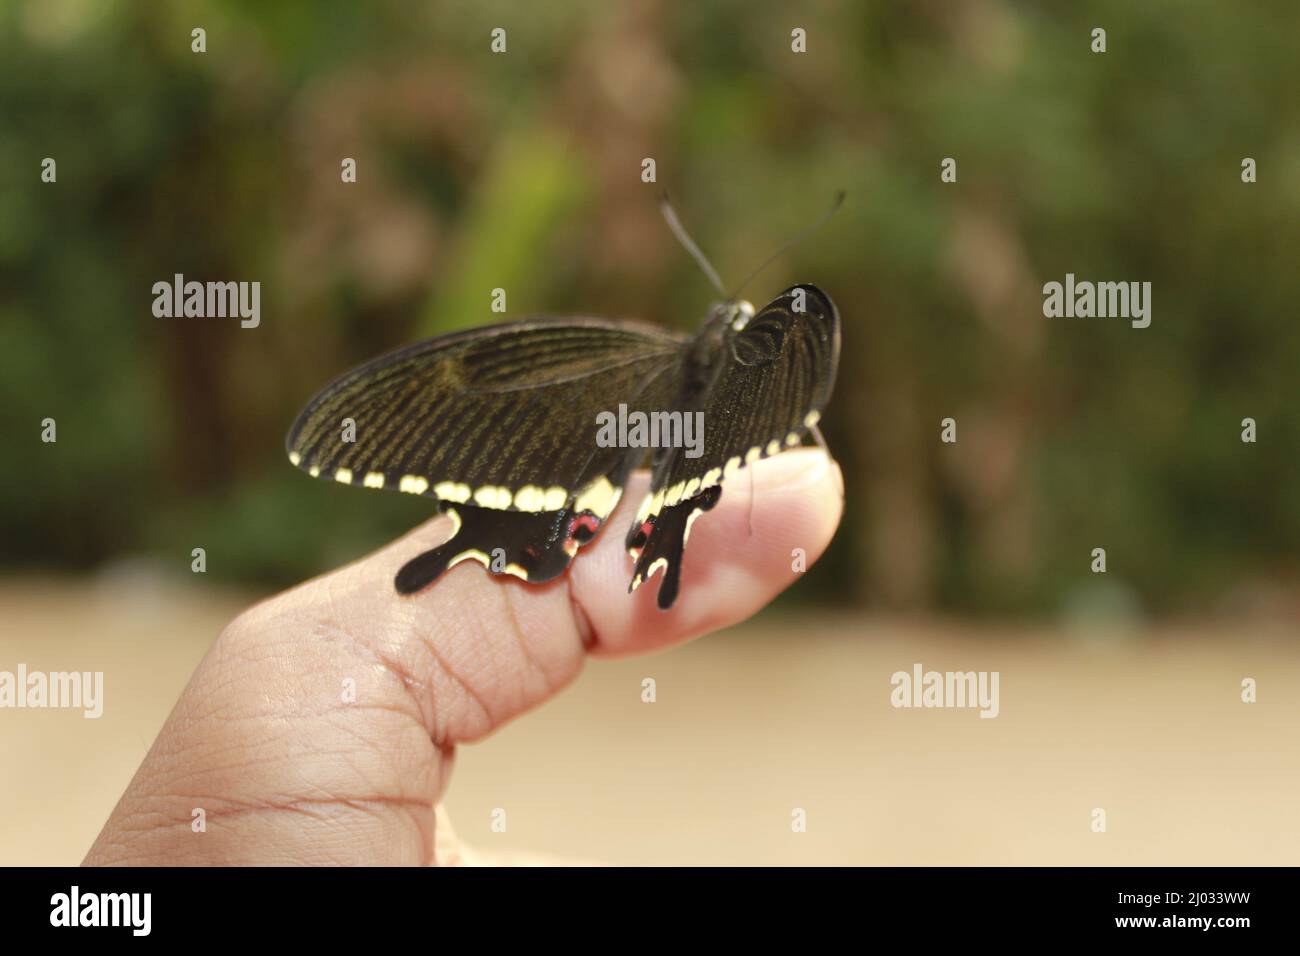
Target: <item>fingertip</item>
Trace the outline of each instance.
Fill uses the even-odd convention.
[[[842,512],[843,488],[839,466],[822,449],[794,449],[754,463],[727,482],[719,505],[695,522],[683,559],[680,595],[666,612],[655,605],[662,571],[629,595],[626,591],[632,563],[624,548],[622,531],[630,521],[648,482],[644,475],[635,476],[621,505],[591,553],[579,556],[569,574],[574,601],[582,607],[595,633],[590,652],[598,656],[617,656],[657,649],[742,621],[772,600],[820,557],[830,542]]]

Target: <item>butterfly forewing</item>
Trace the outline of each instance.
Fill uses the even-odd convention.
[[[514,500],[523,487],[575,491],[582,482],[602,474],[621,450],[595,447],[595,414],[638,395],[662,408],[673,401],[676,387],[673,365],[679,361],[681,337],[649,325],[583,319],[513,323],[436,339],[385,356],[348,373],[323,390],[306,406],[288,435],[287,446],[292,461],[315,476],[351,484],[408,491],[453,501],[471,500],[480,490],[478,505],[533,511],[531,495]],[[513,492],[508,503],[498,489]]]
[[[647,324],[591,319],[525,321],[442,337],[382,357],[342,376],[314,398],[297,419],[286,441],[291,461],[314,476],[355,485],[436,497],[455,522],[456,533],[445,545],[414,560],[398,575],[397,588],[405,593],[420,589],[459,560],[471,559],[531,581],[547,580],[562,572],[580,545],[591,538],[614,509],[635,456],[629,449],[597,445],[597,414],[619,406],[661,408],[672,406],[677,394],[684,337]]]

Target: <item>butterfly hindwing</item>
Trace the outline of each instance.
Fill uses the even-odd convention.
[[[415,593],[431,583],[451,566],[468,559],[476,560],[495,573],[508,573],[532,583],[549,581],[563,573],[580,546],[593,538],[604,520],[591,512],[575,513],[570,510],[534,513],[505,511],[466,505],[446,505],[443,510],[453,519],[454,528],[452,537],[441,546],[418,555],[400,569],[395,580],[396,591],[403,594]]]
[[[693,496],[671,505],[664,505],[657,514],[635,526],[628,540],[629,551],[636,560],[629,591],[635,590],[643,581],[662,568],[663,572],[657,596],[658,606],[663,609],[671,608],[679,591],[682,559],[693,523],[704,512],[712,509],[721,497],[721,484],[704,489]]]
[[[788,289],[747,321],[740,317],[729,327],[699,394],[685,396],[684,404],[703,413],[703,449],[699,457],[692,458],[679,448],[658,455],[651,485],[626,540],[635,562],[630,590],[635,589],[661,567],[664,571],[657,602],[662,609],[671,606],[677,594],[680,565],[692,521],[718,503],[722,482],[753,461],[798,444],[815,425],[832,391],[839,354],[839,317],[829,297],[811,284]]]
[[[549,580],[563,571],[580,545],[592,538],[615,507],[635,457],[625,448],[599,446],[595,440],[597,414],[619,406],[663,408],[675,401],[684,336],[647,324],[590,319],[524,321],[444,336],[384,356],[340,377],[306,405],[285,441],[292,463],[315,477],[436,498],[456,524],[449,542],[410,561],[395,583],[402,593],[417,591],[460,560],[472,559],[531,581]]]
[[[401,594],[412,594],[429,585],[447,569],[464,560],[475,560],[493,573],[506,573],[531,583],[543,583],[563,574],[579,548],[594,538],[616,506],[629,470],[639,455],[625,452],[609,475],[602,476],[576,496],[568,498],[559,509],[536,511],[505,510],[469,504],[441,504],[441,509],[454,521],[453,533],[445,543],[408,561],[398,572],[394,585]]]

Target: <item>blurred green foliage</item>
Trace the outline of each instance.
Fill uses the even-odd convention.
[[[847,206],[823,231],[776,262],[745,291],[759,301],[794,281],[814,281],[834,295],[846,323],[839,386],[823,425],[847,475],[849,513],[832,552],[791,598],[960,611],[1053,611],[1089,587],[1090,549],[1107,547],[1110,581],[1160,613],[1213,608],[1260,590],[1295,591],[1300,534],[1298,213],[1300,209],[1300,29],[1295,3],[1113,2],[1044,5],[981,0],[934,3],[514,3],[118,2],[15,0],[0,8],[0,523],[0,560],[10,567],[90,567],[118,555],[150,552],[182,565],[203,545],[211,574],[279,585],[355,556],[428,515],[428,502],[311,482],[284,462],[282,436],[302,402],[340,370],[413,339],[491,320],[489,290],[507,288],[509,311],[632,315],[690,327],[704,315],[711,290],[659,221],[655,201],[664,187],[725,278],[735,282],[846,188]],[[262,325],[152,317],[151,284],[180,272],[190,278],[262,281]],[[1139,331],[1120,320],[1043,318],[1041,286],[1070,272],[1082,279],[1152,281],[1153,326]],[[507,54],[489,52],[489,30],[507,28]],[[342,157],[357,158],[359,182],[340,183]],[[957,445],[938,442],[944,417],[958,420]],[[58,184],[40,183],[42,158],[57,159]],[[1244,156],[1258,160],[1259,183],[1241,183]],[[57,419],[58,443],[39,442],[43,418]],[[808,53],[789,51],[794,26],[808,31]],[[940,161],[957,159],[958,182],[940,183]],[[191,28],[207,29],[207,53],[191,53]],[[640,182],[645,156],[657,159],[658,184]],[[1089,51],[1094,26],[1107,29],[1107,53]],[[1257,445],[1238,437],[1245,416],[1258,421]]]

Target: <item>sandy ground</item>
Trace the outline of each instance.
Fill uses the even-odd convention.
[[[1300,642],[1283,628],[1202,629],[1167,626],[1120,640],[1045,630],[839,617],[768,618],[648,659],[594,663],[560,699],[459,754],[446,806],[461,838],[481,848],[634,864],[1300,864]],[[125,574],[106,580],[0,582],[0,670],[105,670],[107,709],[97,721],[69,711],[0,709],[0,864],[70,864],[79,862],[209,643],[249,597],[166,586]],[[983,720],[972,710],[902,710],[890,706],[890,676],[918,662],[937,670],[998,670],[1001,715]],[[1240,701],[1244,677],[1258,680],[1258,703]],[[657,702],[641,702],[642,679],[656,679]],[[507,831],[494,834],[490,824],[495,808],[506,810]],[[1107,832],[1092,833],[1092,811],[1107,813]],[[806,833],[791,829],[796,807],[806,812]]]

